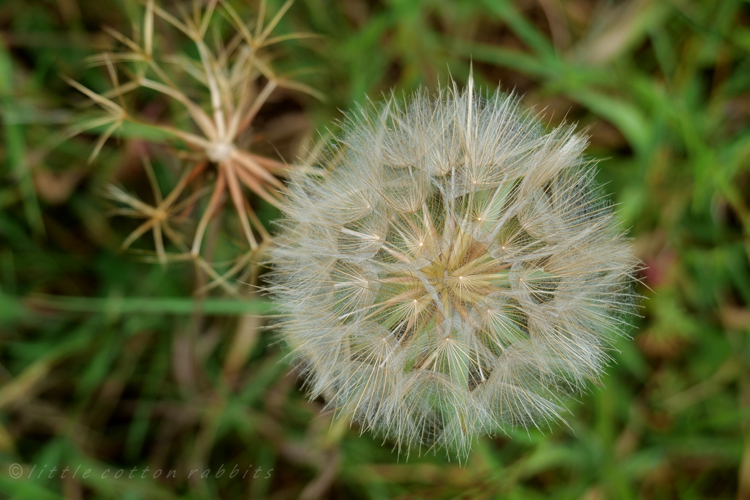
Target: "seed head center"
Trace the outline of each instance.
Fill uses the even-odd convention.
[[[227,160],[234,151],[235,147],[232,143],[217,142],[211,145],[213,146],[206,150],[206,154],[210,161],[217,163]]]

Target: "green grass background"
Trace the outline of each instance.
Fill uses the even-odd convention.
[[[57,144],[58,135],[80,115],[81,96],[60,78],[65,75],[98,90],[105,86],[106,72],[86,67],[82,59],[109,46],[103,23],[129,32],[142,7],[131,0],[4,0],[0,10],[0,499],[232,499],[359,498],[750,499],[750,20],[750,3],[742,0],[459,0],[297,0],[276,31],[319,33],[323,38],[282,44],[278,65],[286,71],[305,70],[300,78],[327,96],[324,101],[299,97],[265,113],[302,113],[311,130],[335,129],[342,110],[389,92],[466,80],[472,63],[476,80],[486,87],[514,90],[551,126],[567,120],[591,135],[590,156],[602,159],[599,172],[646,267],[639,290],[646,298],[631,338],[618,340],[613,364],[601,384],[571,403],[567,423],[539,430],[507,429],[507,435],[479,438],[465,466],[438,455],[400,457],[371,436],[332,421],[320,401],[307,402],[294,373],[282,362],[283,350],[258,316],[270,312],[267,298],[238,299],[215,292],[200,302],[192,296],[196,271],[187,263],[158,266],[118,247],[133,226],[107,215],[100,191],[116,179],[136,191],[148,185],[143,175],[121,173],[132,161],[131,138],[110,139],[94,164],[86,163],[96,138],[87,134]],[[177,470],[176,479],[141,477],[145,467]],[[255,2],[231,2],[250,17],[258,10]],[[190,469],[213,471],[209,478],[186,478]],[[18,480],[10,475],[14,462],[27,472]],[[92,471],[88,478],[70,476],[78,466]],[[251,474],[229,478],[233,465]],[[268,221],[278,214],[266,208],[260,215]],[[282,3],[269,1],[271,13]],[[50,479],[42,470],[58,469]]]

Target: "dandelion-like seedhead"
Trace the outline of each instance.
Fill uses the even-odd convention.
[[[465,457],[476,434],[495,433],[506,425],[534,426],[561,416],[563,395],[580,391],[603,373],[610,341],[624,332],[633,303],[632,282],[636,263],[628,243],[617,230],[610,206],[594,182],[594,165],[581,157],[587,141],[566,125],[546,133],[535,117],[520,109],[518,99],[498,93],[484,97],[469,85],[468,90],[443,89],[434,97],[421,91],[403,106],[391,99],[376,111],[361,110],[347,121],[345,133],[312,174],[295,174],[276,251],[271,289],[288,316],[279,327],[305,373],[312,397],[324,396],[336,413],[392,440],[398,449],[446,447]]]

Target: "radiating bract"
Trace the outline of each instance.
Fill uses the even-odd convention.
[[[393,98],[377,110],[361,110],[349,118],[344,134],[316,169],[294,177],[274,260],[271,289],[286,312],[280,331],[305,373],[313,397],[323,396],[339,414],[391,439],[398,449],[446,447],[465,457],[474,435],[497,432],[505,425],[535,425],[561,415],[561,395],[579,391],[602,374],[609,342],[624,330],[633,301],[631,285],[636,264],[627,242],[616,229],[610,207],[593,182],[593,165],[581,157],[587,141],[565,126],[546,133],[534,117],[519,109],[518,99],[497,93],[485,98],[470,86],[466,91],[442,90],[435,97],[420,92],[402,107]]]

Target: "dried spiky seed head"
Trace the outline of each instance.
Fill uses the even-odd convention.
[[[282,335],[305,370],[313,398],[321,395],[341,414],[393,440],[397,448],[447,447],[465,456],[475,435],[495,432],[507,424],[530,426],[561,415],[560,395],[579,391],[603,372],[608,344],[623,328],[633,303],[631,285],[636,264],[627,242],[616,229],[611,209],[595,185],[592,164],[581,157],[587,141],[565,125],[546,134],[536,119],[520,109],[518,99],[497,93],[486,98],[469,86],[468,90],[442,89],[435,97],[419,92],[403,107],[392,98],[376,111],[361,110],[349,119],[344,136],[331,150],[315,174],[295,175],[275,253],[272,289],[288,314],[281,326]]]

